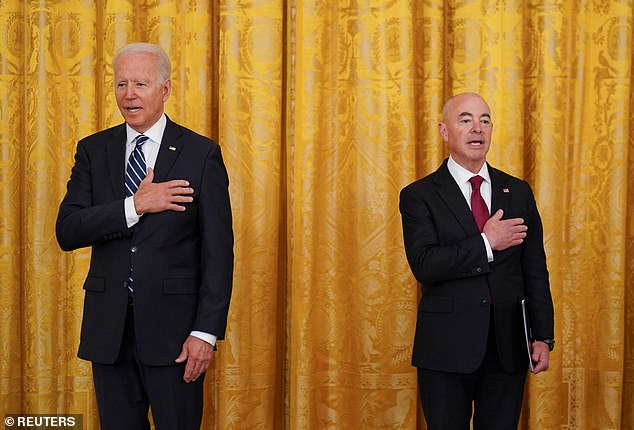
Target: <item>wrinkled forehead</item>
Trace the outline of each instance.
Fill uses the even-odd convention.
[[[125,53],[116,59],[114,66],[114,72],[115,76],[122,75],[141,75],[147,77],[151,76],[152,77],[156,76],[158,71],[157,60],[154,55],[146,53]]]

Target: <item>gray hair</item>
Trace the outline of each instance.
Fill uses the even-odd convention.
[[[171,72],[171,64],[168,56],[164,50],[160,46],[149,43],[142,43],[132,43],[124,46],[117,52],[113,60],[113,68],[115,67],[118,60],[122,55],[133,54],[149,54],[155,56],[157,61],[158,71],[159,76],[164,80],[169,79]]]

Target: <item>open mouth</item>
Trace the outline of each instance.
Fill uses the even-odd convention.
[[[480,146],[484,144],[485,143],[481,140],[472,140],[474,141],[469,141],[468,144],[472,146]]]
[[[124,108],[127,109],[125,110],[131,113],[135,113],[141,110],[141,107],[133,106],[129,107]]]

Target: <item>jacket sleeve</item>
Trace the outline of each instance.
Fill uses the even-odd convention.
[[[536,204],[535,199],[530,187],[526,184],[528,196],[526,200],[527,204],[525,222],[528,227],[527,235],[522,246],[522,270],[524,285],[531,321],[533,336],[537,339],[554,338],[554,312],[543,240],[543,229],[541,219]]]
[[[452,220],[449,211],[441,211],[446,205],[439,200],[435,203],[423,198],[421,193],[410,186],[403,189],[400,196],[400,210],[402,218],[404,242],[407,258],[414,275],[419,282],[425,285],[429,285],[445,281],[478,276],[490,272],[490,268],[483,239],[479,234],[467,237],[456,234],[452,236],[452,229],[460,230],[459,225],[451,225]]]
[[[100,157],[91,158],[84,141],[80,141],[75,157],[75,161],[67,187],[67,192],[60,206],[56,223],[56,231],[57,239],[61,249],[68,251],[84,247],[92,246],[125,236],[130,236],[130,232],[126,225],[123,198],[115,198],[107,181],[106,168],[106,160]],[[96,196],[96,187],[103,187],[109,192],[103,193],[99,202]]]
[[[201,286],[199,292],[199,302],[193,330],[214,334],[219,339],[223,339],[225,333],[232,286],[234,256],[233,251],[233,240],[232,217],[228,187],[228,177],[219,146],[215,145],[207,158],[203,172],[202,186],[200,192],[200,215],[199,219],[201,236]]]

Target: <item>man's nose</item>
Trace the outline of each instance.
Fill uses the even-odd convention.
[[[125,96],[127,99],[135,98],[136,95],[134,86],[133,85],[129,85],[126,87]]]
[[[472,131],[478,133],[482,133],[483,129],[482,125],[480,121],[475,120],[473,123]]]

